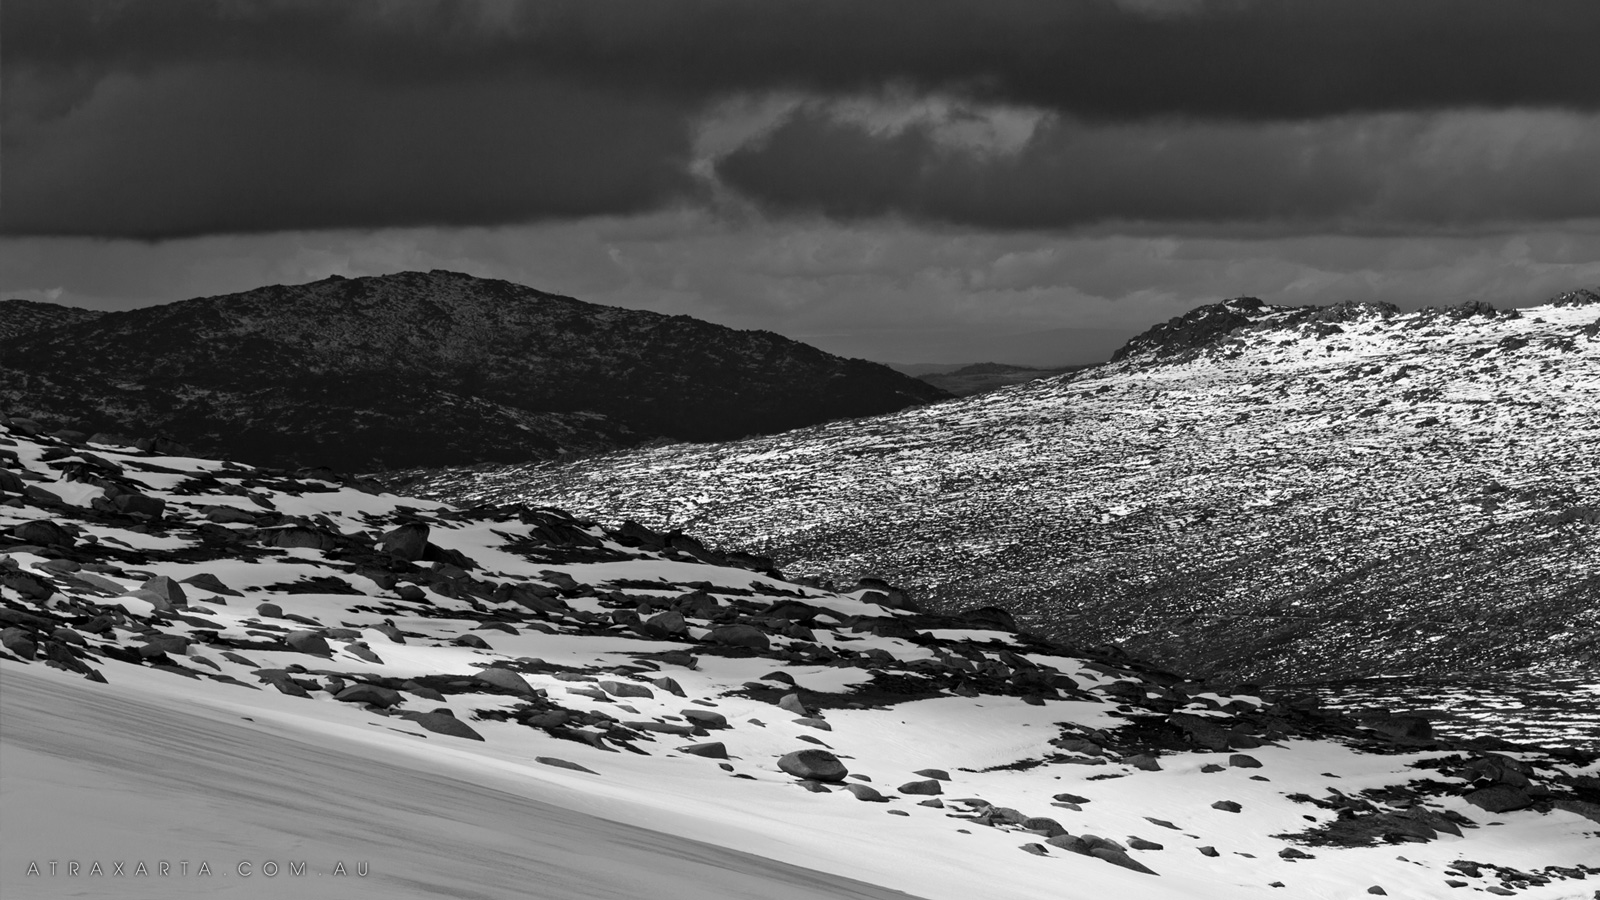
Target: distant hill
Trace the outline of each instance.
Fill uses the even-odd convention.
[[[923,374],[918,378],[955,396],[968,396],[1019,383],[1056,376],[1088,368],[1087,364],[1052,368],[1043,368],[994,363],[990,362],[967,365],[947,372]]]
[[[0,300],[0,343],[29,335],[81,324],[96,319],[105,314],[101,311],[50,303],[17,299]]]
[[[436,270],[277,287],[93,316],[27,303],[15,333],[0,342],[0,406],[55,427],[136,435],[164,432],[202,452],[280,466],[323,465],[349,470],[522,461],[606,450],[652,441],[716,441],[781,431],[841,418],[879,414],[949,397],[937,388],[866,361],[844,359],[769,332],[738,331],[694,319],[595,305],[502,281]]]
[[[836,578],[880,574],[942,609],[994,602],[1063,640],[1115,643],[1180,670],[1279,680],[1600,665],[1600,347],[1600,294],[1577,290],[1536,308],[1504,311],[1479,303],[1407,313],[1379,304],[1281,308],[1247,297],[1197,309],[1138,335],[1103,366],[914,410],[723,445],[667,447],[554,465],[435,475],[411,490],[461,500],[518,500],[557,506],[587,517],[688,529],[720,545],[771,555],[784,568]]]

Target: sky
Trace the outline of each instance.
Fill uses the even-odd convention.
[[[779,332],[836,353],[892,362],[1078,363],[1106,358],[1128,336],[1199,305],[1243,294],[1286,305],[1380,299],[1408,308],[1476,300],[1523,306],[1600,281],[1600,87],[1592,58],[1600,5],[1591,0],[418,0],[6,0],[0,7],[0,296],[116,309],[339,276],[439,268],[510,280],[582,299]]]

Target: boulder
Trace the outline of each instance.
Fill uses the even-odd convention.
[[[74,536],[64,528],[51,520],[35,520],[13,526],[8,530],[12,535],[25,543],[66,548],[72,547],[75,542]]]
[[[1507,784],[1496,784],[1491,786],[1470,792],[1463,796],[1466,801],[1489,812],[1500,813],[1524,809],[1533,804],[1533,798],[1524,789]]]
[[[404,700],[397,691],[372,684],[354,684],[336,693],[334,699],[344,702],[363,703],[385,709],[400,704]]]
[[[407,523],[387,532],[379,539],[378,547],[385,552],[409,562],[415,562],[423,559],[428,544],[429,528],[425,523]]]
[[[821,749],[808,748],[786,754],[777,760],[778,769],[799,779],[829,783],[838,783],[843,782],[848,773],[847,767],[832,753]]]
[[[1131,858],[1126,852],[1106,847],[1099,847],[1090,851],[1090,855],[1116,865],[1144,874],[1157,875],[1155,871]]]
[[[319,529],[307,526],[293,525],[268,530],[263,533],[263,542],[266,546],[285,549],[302,549],[325,550],[332,549],[338,545],[338,539],[333,535]]]
[[[771,642],[768,636],[758,628],[747,624],[734,624],[714,627],[707,638],[713,643],[730,646],[743,647],[763,651],[770,649]]]
[[[446,710],[437,710],[432,712],[422,713],[403,713],[403,717],[432,732],[465,739],[481,741],[486,740],[478,732]]]
[[[704,742],[677,747],[678,751],[692,755],[718,759],[728,759],[728,754],[724,742]]]
[[[201,573],[182,579],[181,583],[191,585],[218,594],[230,596],[243,596],[241,593],[230,588],[214,575],[210,573]]]
[[[534,695],[534,690],[520,674],[507,668],[491,667],[479,670],[476,677],[481,681],[490,685],[528,695]]]
[[[141,587],[141,590],[153,593],[159,596],[174,608],[181,608],[187,606],[187,597],[179,583],[167,576],[158,576],[147,580]]]
[[[117,495],[112,502],[117,511],[125,515],[141,517],[151,519],[158,519],[163,515],[166,504],[164,500],[146,495],[131,492]]]
[[[1048,839],[1047,843],[1054,847],[1083,855],[1090,855],[1090,846],[1080,837],[1068,834],[1063,834]]]
[[[607,693],[615,697],[630,697],[648,699],[654,699],[654,693],[647,687],[636,683],[612,680],[602,680],[598,682],[598,686]]]
[[[844,790],[851,792],[859,801],[874,802],[887,802],[888,798],[875,789],[867,785],[858,783],[849,783],[843,785]]]
[[[1023,820],[1020,824],[1022,828],[1043,833],[1047,837],[1055,837],[1066,834],[1067,830],[1056,820],[1046,817],[1030,817]]]
[[[20,477],[4,468],[0,468],[0,494],[8,493],[21,494],[25,493],[26,485]]]
[[[683,615],[676,611],[666,611],[653,616],[643,622],[641,627],[646,633],[659,637],[681,636],[687,634],[687,623]]]
[[[295,650],[307,654],[330,656],[332,651],[325,638],[316,632],[302,630],[290,632],[283,637],[285,643]]]
[[[1146,753],[1141,753],[1129,757],[1123,760],[1124,763],[1138,769],[1148,771],[1160,771],[1161,767],[1158,761],[1153,755]]]
[[[651,679],[651,683],[658,688],[679,697],[687,696],[684,690],[677,681],[669,676],[659,676]]]
[[[1577,800],[1562,799],[1554,801],[1554,808],[1586,818],[1600,824],[1600,803]]]
[[[694,725],[708,729],[725,729],[730,727],[725,716],[719,713],[702,709],[689,708],[680,711],[681,715]]]
[[[1231,767],[1244,768],[1258,768],[1262,767],[1261,762],[1255,758],[1246,754],[1232,754],[1229,758],[1229,764]]]
[[[942,786],[938,780],[929,777],[929,779],[909,782],[898,787],[897,789],[899,793],[911,795],[935,795],[942,794]]]
[[[238,524],[255,525],[258,521],[258,516],[251,512],[233,507],[212,505],[203,507],[201,511],[203,515],[208,521],[219,524]]]
[[[811,715],[800,700],[798,694],[794,693],[785,694],[776,704],[779,708],[792,713],[797,716],[803,717]]]
[[[163,654],[182,656],[187,655],[191,641],[183,635],[158,633],[146,636],[144,646],[139,649],[140,656],[147,658]]]
[[[1240,804],[1234,801],[1223,800],[1212,803],[1211,808],[1227,812],[1236,813],[1241,812],[1242,808]]]
[[[37,649],[37,645],[23,629],[15,627],[7,627],[0,631],[0,646],[24,660],[34,660]]]

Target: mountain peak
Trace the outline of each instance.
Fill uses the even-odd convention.
[[[696,441],[731,439],[889,411],[949,397],[944,391],[875,363],[844,359],[772,333],[739,331],[696,319],[593,304],[500,280],[435,269],[276,286],[118,313],[0,343],[0,401],[17,413],[85,432],[170,433],[203,451],[283,465],[317,464],[356,469],[531,460],[614,449],[657,438]]]

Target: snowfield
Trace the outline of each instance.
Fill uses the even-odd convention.
[[[1420,719],[1358,720],[1320,712],[1302,698],[1266,696],[1165,673],[1113,651],[1064,646],[1024,632],[999,608],[931,615],[879,581],[842,589],[788,579],[759,557],[709,550],[688,535],[602,527],[550,510],[497,505],[468,509],[377,493],[361,481],[167,456],[39,433],[29,422],[0,424],[0,893],[7,897],[709,897],[1322,898],[1455,896],[1455,886],[1529,898],[1590,898],[1600,880],[1600,767],[1593,755],[1496,742],[1436,741]]]

